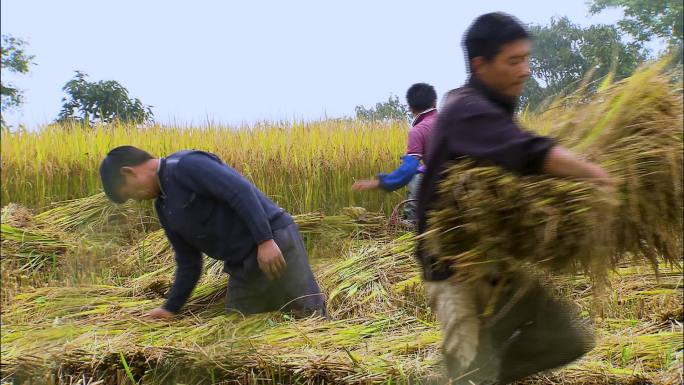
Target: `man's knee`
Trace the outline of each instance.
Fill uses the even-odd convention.
[[[538,325],[528,330],[523,329],[512,339],[510,344],[504,349],[501,366],[501,381],[505,383],[515,381],[536,373],[564,366],[582,357],[594,347],[594,338],[589,328],[571,319],[563,327],[555,328],[548,328]]]

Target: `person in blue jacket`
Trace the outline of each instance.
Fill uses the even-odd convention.
[[[430,136],[437,117],[436,103],[437,99],[436,91],[431,85],[424,83],[416,83],[409,88],[406,95],[407,103],[414,118],[409,129],[407,149],[406,154],[402,156],[400,166],[389,174],[381,173],[374,179],[356,181],[352,186],[353,191],[361,191],[379,188],[389,192],[393,191],[408,185],[408,200],[404,207],[404,218],[412,223],[415,219],[415,212],[417,193],[426,166],[420,162],[425,160]]]
[[[176,269],[174,281],[164,304],[150,313],[152,318],[169,318],[180,312],[200,278],[203,266],[202,253],[224,262],[224,271],[230,275],[225,308],[248,314],[282,310],[291,312],[299,316],[314,314],[325,316],[325,302],[309,265],[307,254],[297,226],[290,215],[268,198],[249,181],[213,154],[200,151],[180,151],[163,158],[156,158],[144,151],[132,146],[121,146],[110,151],[101,163],[100,173],[105,194],[114,202],[123,203],[129,199],[140,200],[155,199],[155,208],[162,227],[175,252]]]

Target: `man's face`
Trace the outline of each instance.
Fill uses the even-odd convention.
[[[121,172],[126,182],[119,188],[118,195],[125,200],[132,199],[138,201],[153,199],[157,197],[158,193],[155,187],[156,179],[156,175],[141,167],[122,167]]]
[[[529,61],[529,57],[532,46],[530,39],[521,39],[502,45],[499,52],[492,60],[487,60],[482,57],[475,57],[472,62],[473,73],[487,86],[504,96],[511,98],[518,98],[522,92],[525,82],[530,75]]]

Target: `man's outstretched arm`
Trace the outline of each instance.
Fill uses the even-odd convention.
[[[400,166],[389,174],[382,173],[378,174],[378,178],[370,180],[359,180],[352,185],[352,190],[357,191],[362,191],[377,188],[381,188],[386,191],[390,192],[405,186],[410,182],[413,177],[418,171],[420,160],[417,156],[411,155],[406,155],[402,157],[402,162]]]
[[[586,161],[567,150],[559,146],[554,146],[548,152],[544,162],[542,171],[547,174],[562,177],[567,177],[581,179],[587,179],[599,185],[612,185],[612,180],[607,172],[600,166],[594,163]]]

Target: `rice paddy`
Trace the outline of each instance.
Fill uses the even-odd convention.
[[[396,122],[333,121],[289,126],[274,124],[231,130],[213,126],[197,128],[167,127],[48,127],[36,132],[2,133],[2,198],[5,205],[2,215],[2,291],[0,375],[3,383],[63,385],[190,384],[445,384],[439,346],[440,330],[426,300],[417,263],[412,256],[417,238],[410,232],[388,225],[391,208],[403,198],[402,194],[351,194],[351,182],[394,167],[405,146],[406,126]],[[618,176],[618,197],[607,197],[584,182],[512,177],[491,169],[461,165],[469,195],[456,201],[469,210],[456,212],[445,205],[433,220],[436,247],[447,248],[463,267],[491,256],[490,249],[500,252],[496,257],[537,269],[558,295],[574,302],[579,316],[593,323],[598,345],[585,357],[569,366],[527,379],[520,384],[682,384],[683,355],[681,207],[681,89],[671,85],[657,65],[643,69],[623,83],[603,85],[597,97],[586,103],[557,101],[549,112],[525,120],[539,123],[538,130],[556,135],[562,143],[585,152]],[[203,277],[180,315],[171,321],[152,321],[144,314],[159,305],[173,280],[173,253],[147,204],[111,205],[98,190],[97,163],[106,149],[122,143],[137,144],[158,155],[185,148],[199,148],[218,153],[293,214],[305,238],[313,268],[327,299],[330,319],[312,318],[296,319],[280,312],[248,316],[223,311],[227,279],[219,264],[206,257]],[[446,237],[444,229],[465,228]],[[457,182],[450,178],[444,189],[453,189]]]

